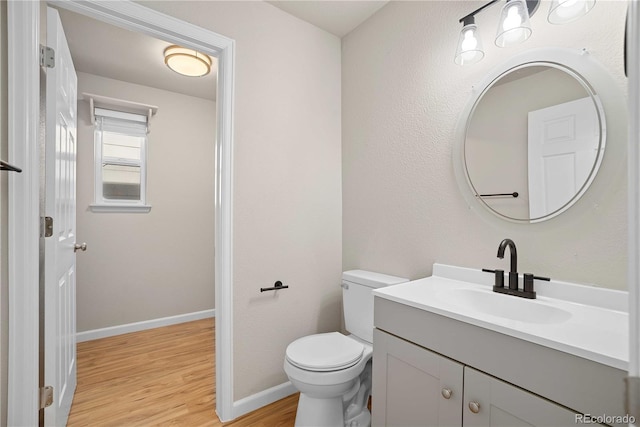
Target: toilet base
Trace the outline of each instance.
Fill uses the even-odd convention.
[[[343,402],[341,398],[323,399],[313,398],[301,393],[296,414],[295,423],[295,427],[371,427],[371,413],[366,407],[361,409],[357,414],[347,412],[348,419],[345,422],[344,415]]]
[[[371,427],[371,414],[367,407],[368,400],[371,393],[371,361],[369,360],[364,370],[348,392],[335,397],[325,398],[311,397],[308,393],[301,392],[298,404],[295,422],[295,427]]]
[[[371,414],[369,410],[365,408],[365,409],[356,416],[350,419],[345,422],[345,427],[371,427]]]
[[[299,399],[295,422],[295,427],[344,427],[343,404],[342,397],[340,396],[333,398],[313,398],[301,392]]]

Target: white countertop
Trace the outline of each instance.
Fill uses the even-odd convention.
[[[628,370],[629,350],[627,300],[627,292],[557,281],[545,282],[535,281],[536,299],[531,300],[509,295],[499,294],[492,291],[494,275],[478,270],[439,264],[434,264],[433,276],[426,278],[374,290],[373,296],[393,301],[531,342],[623,370]]]

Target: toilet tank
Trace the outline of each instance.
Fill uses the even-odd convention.
[[[350,333],[367,342],[372,343],[373,335],[373,322],[374,300],[372,293],[373,289],[401,283],[409,281],[408,279],[372,272],[361,270],[350,270],[343,273],[342,277],[343,299],[343,309],[345,321],[345,329]]]

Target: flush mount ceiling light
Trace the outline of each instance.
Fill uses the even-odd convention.
[[[460,35],[454,59],[455,63],[461,65],[468,65],[479,61],[485,56],[480,39],[478,27],[475,23],[475,15],[492,5],[500,1],[504,1],[495,40],[495,44],[499,47],[508,47],[525,41],[532,35],[532,29],[530,23],[530,18],[537,10],[541,0],[492,0],[459,20],[463,25]],[[552,0],[548,16],[548,21],[553,24],[561,24],[574,21],[589,12],[595,4],[595,0]]]
[[[211,70],[211,66],[212,62],[211,58],[207,55],[192,49],[185,48],[175,45],[173,45],[166,48],[164,51],[165,64],[172,70],[182,75],[193,77],[199,77],[207,75]]]

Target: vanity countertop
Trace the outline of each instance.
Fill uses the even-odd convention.
[[[548,283],[536,280],[535,287],[537,298],[532,300],[492,292],[493,275],[477,270],[434,263],[433,275],[426,278],[374,290],[374,296],[430,312],[531,342],[623,370],[627,370],[629,357],[629,322],[627,309],[628,299],[627,292],[552,280]]]

